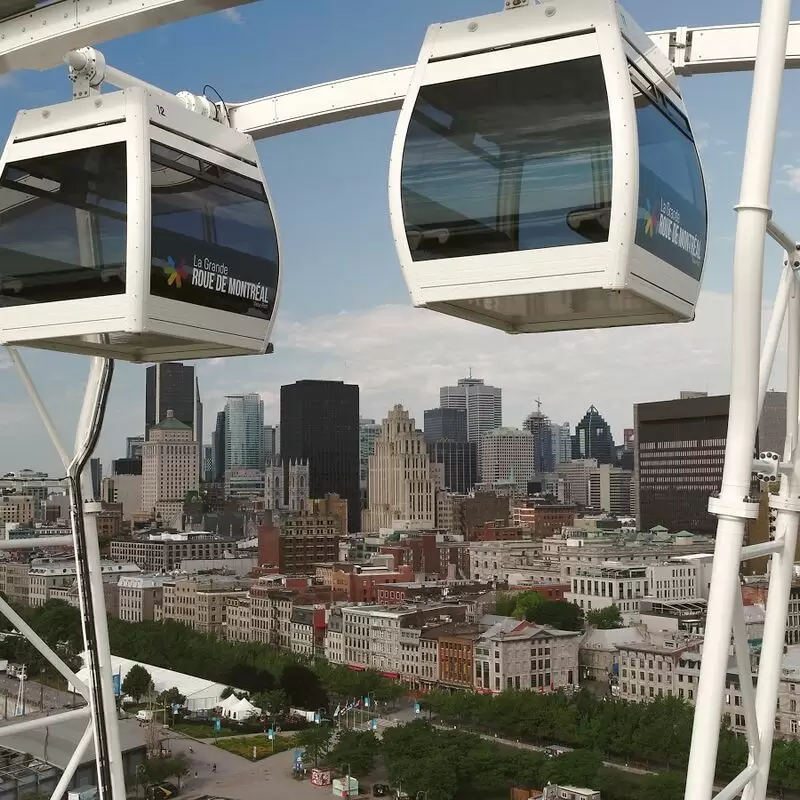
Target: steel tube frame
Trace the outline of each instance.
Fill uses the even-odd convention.
[[[92,357],[75,438],[75,455],[70,458],[25,366],[17,348],[7,348],[35,408],[69,476],[72,528],[79,602],[85,650],[90,676],[89,687],[85,686],[63,662],[19,616],[0,599],[0,609],[56,668],[88,699],[95,749],[98,778],[98,790],[101,800],[124,800],[126,795],[116,705],[113,689],[111,661],[96,521],[95,504],[83,502],[83,498],[92,498],[91,482],[83,469],[93,451],[102,426],[105,404],[113,370],[113,361],[97,357]],[[15,723],[2,728],[7,732],[31,727],[31,722]],[[54,792],[50,800],[61,800]],[[81,708],[80,715],[85,716],[86,710]]]
[[[83,707],[81,708],[51,715],[39,716],[33,719],[29,719],[2,726],[0,726],[0,738],[13,734],[45,728],[51,725],[74,720],[85,719],[90,713],[90,707]],[[52,800],[61,800],[54,795]]]
[[[86,728],[83,735],[68,762],[51,796],[51,800],[58,800],[63,797],[67,791],[76,771],[92,740],[93,736],[93,729],[90,723]]]
[[[766,796],[774,733],[774,723],[777,704],[785,634],[786,616],[791,587],[800,513],[800,504],[797,500],[800,489],[800,452],[797,448],[798,436],[798,414],[800,410],[800,285],[794,280],[789,303],[788,316],[786,441],[783,461],[794,463],[794,470],[782,476],[779,498],[770,502],[776,509],[775,541],[783,544],[783,549],[773,555],[772,559],[760,662],[758,670],[758,691],[756,699],[756,720],[761,739],[759,752],[753,760],[757,769],[756,774],[744,791],[743,800],[763,800]]]
[[[763,0],[753,83],[734,246],[731,361],[732,369],[728,428],[722,486],[719,498],[712,498],[708,509],[719,516],[701,665],[685,791],[685,800],[705,800],[712,797],[734,607],[738,603],[740,559],[746,521],[757,514],[758,506],[749,496],[752,475],[752,457],[758,419],[764,244],[770,218],[769,197],[790,14],[790,0]],[[748,800],[764,800],[771,745],[763,729],[757,774],[747,782]],[[771,673],[764,669],[765,680],[777,689],[780,671],[770,660]],[[768,701],[766,686],[758,685],[757,707],[764,710]]]

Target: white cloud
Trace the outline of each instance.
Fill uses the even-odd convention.
[[[225,9],[219,12],[225,19],[234,24],[243,24],[244,20],[239,10],[235,8],[228,8],[230,9]]]

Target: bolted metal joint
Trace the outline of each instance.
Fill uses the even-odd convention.
[[[65,59],[69,69],[69,78],[73,85],[73,98],[87,97],[101,86],[105,77],[106,65],[105,58],[101,52],[92,47],[85,47],[68,52]]]
[[[777,483],[780,479],[781,472],[791,469],[791,465],[785,465],[781,462],[780,457],[777,453],[770,451],[759,452],[758,458],[754,458],[752,472],[756,479],[764,483],[771,484]]]

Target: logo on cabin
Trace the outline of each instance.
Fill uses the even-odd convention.
[[[658,214],[652,209],[649,199],[645,203],[646,208],[644,218],[644,230],[645,234],[651,237],[654,235],[658,227]]]
[[[167,259],[168,265],[163,268],[164,273],[167,277],[168,285],[173,285],[177,288],[181,288],[183,282],[188,276],[188,270],[184,259],[180,259],[177,264],[170,255]]]

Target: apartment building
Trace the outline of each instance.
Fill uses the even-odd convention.
[[[251,626],[251,640],[288,649],[291,647],[291,620],[293,601],[293,594],[288,591],[278,589],[268,580],[260,580],[250,588]]]
[[[310,656],[323,655],[325,650],[324,636],[325,632],[325,611],[324,606],[311,606],[294,604],[292,608],[290,620],[290,645],[292,652]]]
[[[68,588],[74,584],[76,579],[76,567],[73,559],[58,560],[34,559],[29,567],[29,592],[28,603],[32,606],[42,606],[51,598],[52,590]],[[109,561],[101,561],[100,568],[104,580],[140,573],[139,568],[134,564]]]
[[[623,615],[637,614],[640,610],[640,601],[647,597],[659,601],[687,601],[700,599],[707,588],[708,582],[705,578],[705,565],[699,561],[689,563],[674,561],[669,563],[619,567],[605,566],[579,568],[570,580],[570,591],[565,594],[566,601],[577,603],[585,611],[604,609],[614,603]]]
[[[227,597],[226,604],[224,635],[228,641],[248,642],[252,640],[252,612],[250,595],[243,596]]]
[[[25,606],[29,604],[30,590],[29,563],[25,562],[0,562],[0,589],[6,597],[9,603],[16,606]]]
[[[335,561],[338,557],[339,543],[342,519],[331,514],[325,515],[304,511],[294,513],[281,520],[280,527],[262,526],[258,532],[258,551],[260,564],[277,566],[283,574],[314,574],[316,563]]]
[[[183,560],[192,559],[222,559],[226,553],[233,555],[236,551],[236,544],[233,539],[219,537],[209,532],[199,531],[181,532],[161,531],[147,534],[141,538],[112,540],[110,544],[111,559],[135,563],[143,570],[149,572],[167,572],[178,569]]]
[[[569,526],[574,523],[577,507],[572,504],[564,504],[546,503],[539,500],[524,499],[512,501],[511,510],[511,525],[524,528],[532,532],[533,536],[537,538],[544,538],[560,533],[563,526]]]
[[[163,605],[163,586],[167,578],[159,575],[122,575],[118,582],[118,614],[120,619],[127,622],[138,622],[155,619],[155,607]]]
[[[438,683],[448,687],[464,689],[473,689],[475,682],[474,678],[475,650],[476,643],[481,637],[481,625],[466,623],[452,623],[434,627],[424,632],[426,639],[437,641],[437,655],[438,673],[435,679]]]
[[[419,659],[415,656],[409,660],[409,637],[404,637],[404,647],[401,647],[401,630],[410,627],[422,628],[425,623],[436,621],[442,622],[463,621],[465,617],[464,606],[436,605],[421,607],[408,607],[365,605],[361,606],[346,606],[342,608],[342,615],[344,639],[344,663],[372,668],[389,677],[398,678],[405,672],[412,675],[417,671],[404,668],[403,664],[413,664]]]
[[[0,495],[0,530],[2,530],[6,524],[11,523],[23,524],[32,522],[35,518],[35,513],[37,504],[36,499],[32,495],[16,494],[10,495]]]
[[[645,533],[575,537],[568,537],[560,541],[564,546],[560,548],[558,553],[562,579],[566,581],[583,568],[600,566],[609,561],[619,562],[619,566],[637,566],[653,563],[663,563],[679,557],[694,555],[702,553],[713,553],[714,543],[712,538],[687,534],[668,535],[663,529]]]
[[[624,700],[642,702],[659,696],[677,696],[693,702],[699,673],[699,655],[703,638],[686,634],[667,633],[663,635],[651,633],[646,641],[622,643],[618,645],[619,655],[619,697]]]
[[[579,648],[581,637],[580,632],[562,631],[528,622],[503,617],[482,634],[475,644],[475,689],[487,693],[498,693],[506,689],[535,690],[546,692],[577,686],[579,679]]]
[[[325,658],[331,663],[340,664],[344,663],[344,636],[342,612],[340,607],[333,607],[326,610],[326,626],[324,638],[324,650]]]
[[[510,574],[532,567],[542,559],[542,545],[540,540],[533,540],[473,542],[469,542],[470,577],[474,580],[498,583],[508,583]],[[554,578],[558,575],[550,569],[542,569],[544,573]]]
[[[160,615],[162,619],[173,619],[201,632],[222,635],[224,628],[227,598],[238,598],[246,596],[247,583],[235,578],[224,576],[188,576],[165,580],[163,584],[163,602]]]

